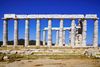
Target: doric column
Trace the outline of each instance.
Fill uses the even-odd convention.
[[[71,47],[74,47],[75,45],[75,20],[73,18],[71,25]]]
[[[59,30],[57,30],[56,33],[56,42],[55,46],[58,46],[59,42]]]
[[[87,21],[85,19],[82,23],[83,25],[82,38],[82,46],[85,47],[86,45],[86,37],[87,25]]]
[[[37,19],[37,23],[36,32],[36,46],[40,46],[40,21],[41,20]]]
[[[47,44],[50,48],[52,45],[52,22],[50,18],[48,21],[48,44]]]
[[[63,19],[60,20],[60,25],[59,36],[59,46],[63,46]]]
[[[29,21],[28,17],[25,21],[25,46],[26,48],[29,44]]]
[[[67,31],[63,30],[63,44],[65,45],[66,44],[65,41],[65,32]]]
[[[71,46],[71,30],[69,30],[69,45],[67,46]]]
[[[8,41],[8,22],[7,21],[9,20],[5,19],[4,18],[3,27],[3,46],[6,46]]]
[[[46,32],[47,31],[43,30],[43,46],[45,46],[46,40]]]
[[[94,32],[93,45],[94,47],[98,47],[98,19],[96,19],[94,23]]]
[[[14,46],[17,46],[18,44],[18,19],[14,19]]]

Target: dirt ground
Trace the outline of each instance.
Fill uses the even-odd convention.
[[[43,59],[29,60],[24,60],[12,62],[13,63],[0,62],[0,67],[100,67],[100,59],[61,59],[57,60],[53,59],[49,59],[45,58],[47,59]]]

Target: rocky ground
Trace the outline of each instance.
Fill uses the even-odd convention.
[[[27,49],[25,48],[22,49],[16,48],[17,49],[5,48],[6,47],[0,49],[0,67],[100,67],[100,48],[98,49],[90,48],[92,49],[77,48],[73,49],[71,48],[65,49],[67,48],[49,48],[51,49],[46,48],[42,47],[44,48],[33,48],[35,49],[31,48],[32,49],[28,48]]]
[[[56,60],[54,59],[42,58],[42,59],[28,60],[23,60],[17,61],[10,63],[4,62],[0,62],[0,67],[100,67],[100,59],[60,59]]]

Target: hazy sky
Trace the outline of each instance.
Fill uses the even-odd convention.
[[[13,14],[11,13],[18,14],[97,14],[99,18],[100,16],[100,0],[0,0],[0,18],[2,18],[4,14],[10,13]],[[93,21],[89,20],[87,24],[88,25],[87,38],[87,43],[92,43],[93,31]],[[35,28],[36,30],[36,23],[35,21],[37,20],[30,20],[30,40],[34,40],[36,36],[34,35],[36,35],[35,30],[36,32]],[[24,38],[24,30],[25,32],[24,28],[24,26],[25,28],[24,23],[25,25],[24,20],[20,20],[19,23],[19,36],[20,40],[22,38]],[[13,28],[14,28],[13,24],[13,20],[10,20],[8,24],[8,30],[9,30],[8,35],[9,39],[8,37],[9,40],[13,40]],[[41,20],[41,34],[42,36],[42,31],[44,27],[47,27],[47,20],[43,20],[45,19]],[[3,28],[3,22],[4,21],[0,20],[0,42],[2,39],[3,32],[2,34]],[[59,27],[59,20],[53,20],[52,25],[54,27]],[[70,20],[64,20],[64,27],[69,27],[71,23]],[[68,43],[68,39],[69,33],[70,32],[66,31],[66,43]],[[55,31],[53,31],[53,42],[55,42]],[[99,37],[100,37],[100,33],[99,32]],[[100,38],[99,39],[99,44],[100,42]],[[76,19],[76,23],[77,25],[77,21]],[[100,23],[99,21],[99,25],[100,27]],[[41,39],[42,41],[42,37],[41,35]],[[100,29],[99,30],[100,32]]]

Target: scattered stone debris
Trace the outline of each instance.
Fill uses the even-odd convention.
[[[9,56],[5,56],[4,55],[3,60],[9,60],[8,57]]]

